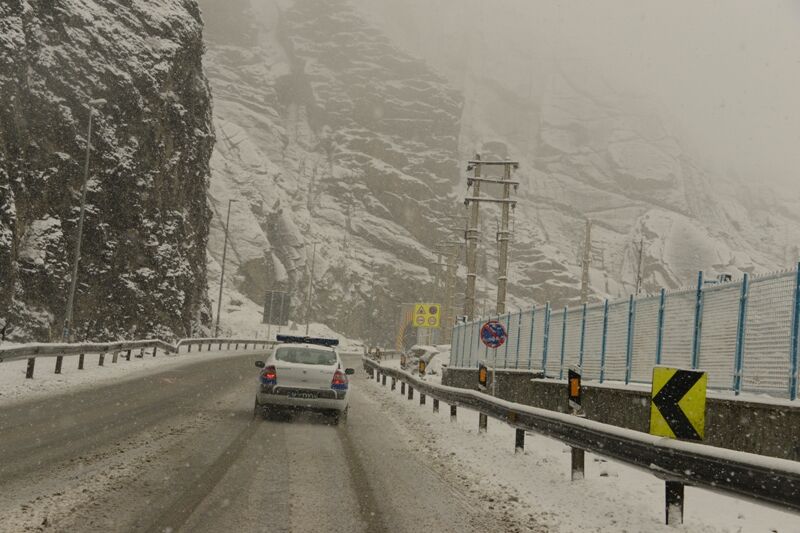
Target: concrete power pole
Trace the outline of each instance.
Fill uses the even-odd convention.
[[[581,304],[584,304],[588,302],[589,289],[589,271],[591,260],[592,243],[591,238],[592,221],[587,219],[585,229],[585,238],[581,263],[582,271],[580,298]]]
[[[484,202],[501,204],[501,224],[497,233],[498,245],[498,288],[496,313],[501,314],[505,312],[507,288],[508,252],[510,209],[516,206],[516,201],[510,199],[511,187],[518,188],[519,182],[511,181],[511,168],[518,169],[520,163],[513,161],[482,161],[477,154],[475,159],[468,162],[468,170],[475,169],[475,176],[467,178],[468,188],[473,186],[473,194],[465,198],[465,205],[472,203],[469,229],[467,231],[467,290],[465,302],[465,313],[469,319],[474,318],[475,302],[475,288],[478,228],[478,212],[479,204]],[[480,187],[481,183],[499,184],[503,186],[503,195],[501,199],[480,196]],[[504,171],[502,179],[480,178],[480,170],[483,165],[504,166]]]
[[[467,277],[465,293],[465,298],[464,313],[469,321],[475,317],[476,290],[477,266],[477,249],[479,234],[479,204],[477,201],[472,204],[469,214],[469,220],[468,227],[465,233],[466,247],[466,255]],[[475,159],[479,163],[472,165],[468,165],[467,170],[474,169],[474,178],[473,197],[479,197],[480,193],[480,179],[481,172],[480,155],[476,154]],[[470,184],[468,180],[468,189]],[[470,207],[466,201],[465,204]]]

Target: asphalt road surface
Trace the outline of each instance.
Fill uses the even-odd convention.
[[[257,376],[253,362],[259,357],[251,355],[210,360],[91,389],[0,407],[0,531],[107,532],[111,531],[208,532],[311,532],[332,530],[354,532],[444,532],[499,531],[497,523],[466,490],[448,482],[448,473],[427,467],[424,452],[411,444],[398,421],[392,419],[370,395],[359,357],[346,358],[344,362],[358,370],[351,380],[350,416],[345,426],[332,426],[324,415],[300,414],[280,420],[253,419],[252,408]]]

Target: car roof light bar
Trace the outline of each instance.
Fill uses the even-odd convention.
[[[310,344],[320,345],[330,347],[339,346],[339,339],[321,338],[317,338],[304,336],[279,335],[276,336],[276,340],[281,343]]]

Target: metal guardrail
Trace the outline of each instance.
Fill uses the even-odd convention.
[[[486,431],[486,416],[503,421],[516,428],[516,444],[518,449],[524,448],[524,431],[531,431],[560,440],[573,448],[572,462],[573,480],[583,478],[583,451],[589,451],[648,471],[666,482],[667,523],[671,523],[670,518],[671,509],[679,508],[681,523],[683,514],[683,486],[689,485],[732,494],[793,511],[800,511],[800,466],[799,462],[718,448],[698,443],[667,439],[570,415],[501,400],[476,391],[432,384],[421,380],[399,369],[385,367],[364,357],[364,368],[372,375],[377,373],[385,385],[387,376],[392,377],[392,391],[397,380],[401,382],[401,394],[408,385],[408,397],[412,400],[414,388],[420,392],[420,404],[425,404],[425,394],[434,398],[434,410],[438,411],[439,400],[451,405],[451,418],[455,418],[457,405],[479,411],[479,430]]]
[[[103,366],[106,353],[112,353],[114,364],[118,361],[119,353],[126,352],[126,360],[130,361],[132,351],[152,349],[152,356],[155,357],[159,348],[166,353],[180,353],[181,347],[186,346],[187,352],[191,352],[193,346],[197,346],[200,352],[206,344],[210,351],[215,344],[219,346],[220,351],[225,344],[229,350],[232,344],[237,351],[242,344],[245,351],[249,347],[262,349],[277,343],[263,339],[229,338],[194,338],[179,340],[175,345],[159,339],[145,340],[123,341],[104,343],[40,343],[8,348],[0,348],[0,363],[27,359],[28,363],[26,374],[27,379],[33,378],[36,358],[49,357],[56,357],[55,374],[61,374],[63,358],[67,356],[79,356],[78,370],[82,370],[84,366],[84,358],[86,354],[99,354],[98,366]]]

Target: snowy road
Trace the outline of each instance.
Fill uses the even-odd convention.
[[[288,421],[267,421],[251,418],[256,372],[252,363],[258,356],[250,355],[205,361],[119,383],[23,403],[0,406],[0,511],[2,531],[320,531],[334,528],[341,531],[530,531],[529,527],[518,529],[477,502],[475,495],[451,482],[456,473],[431,466],[422,440],[402,424],[402,418],[389,414],[367,384],[356,357],[347,362],[359,370],[353,381],[349,422],[343,427],[328,426],[326,418],[301,414]]]

